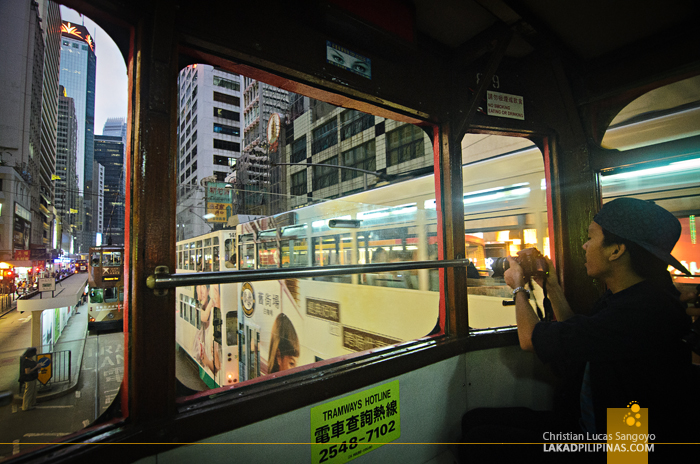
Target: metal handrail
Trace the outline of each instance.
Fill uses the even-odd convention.
[[[300,278],[323,277],[354,274],[385,272],[453,267],[467,267],[469,259],[457,259],[455,260],[429,261],[418,261],[356,265],[338,265],[318,267],[303,267],[212,272],[198,272],[178,274],[170,274],[165,267],[158,267],[155,273],[147,278],[147,286],[154,290],[193,285],[200,285],[226,283],[237,283],[294,278]]]

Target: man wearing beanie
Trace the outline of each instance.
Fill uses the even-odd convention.
[[[604,283],[607,290],[588,316],[573,314],[551,264],[546,286],[557,322],[540,322],[530,303],[522,268],[514,259],[509,258],[510,267],[504,276],[507,284],[514,289],[519,340],[522,349],[535,352],[543,362],[577,362],[586,363],[580,395],[581,415],[579,421],[580,431],[595,434],[606,434],[607,408],[626,408],[632,401],[649,410],[649,433],[655,434],[657,442],[699,441],[700,437],[692,433],[700,420],[692,415],[689,408],[698,402],[692,386],[691,350],[682,342],[682,337],[690,332],[690,321],[667,269],[669,265],[689,275],[689,271],[670,254],[681,234],[681,224],[670,212],[651,202],[629,198],[620,198],[605,204],[588,227],[588,239],[583,246],[586,253],[586,268],[589,276]]]

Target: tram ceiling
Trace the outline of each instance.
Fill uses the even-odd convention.
[[[453,101],[447,83],[454,86],[455,78],[449,76],[486,64],[499,45],[504,29],[509,29],[512,36],[502,58],[513,66],[498,69],[497,73],[512,73],[511,78],[518,78],[517,63],[523,63],[535,56],[552,56],[561,62],[571,83],[577,105],[618,106],[661,82],[669,83],[699,73],[698,40],[690,21],[697,16],[698,4],[692,0],[617,0],[613,2],[592,2],[588,0],[410,0],[359,1],[346,0],[267,2],[263,12],[255,2],[204,2],[192,0],[173,2],[180,44],[194,57],[193,50],[263,70],[259,77],[278,76],[310,86],[298,89],[309,93],[313,87],[328,99],[340,94],[365,104],[364,108],[384,108],[409,117],[438,120],[443,106]],[[161,0],[64,0],[64,4],[92,17],[114,38],[124,55],[128,57],[129,37],[128,26],[147,13]],[[326,39],[372,60],[372,76],[368,78],[328,65],[325,59]]]

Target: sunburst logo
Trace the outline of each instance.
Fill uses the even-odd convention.
[[[93,51],[94,51],[94,44],[90,35],[87,35],[85,38],[85,40]]]
[[[61,32],[76,36],[82,39],[83,38],[79,30],[69,22],[61,25]]]

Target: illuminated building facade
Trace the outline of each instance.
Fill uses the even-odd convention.
[[[94,125],[95,103],[96,65],[95,45],[91,33],[83,26],[64,21],[61,28],[61,62],[60,83],[66,90],[66,95],[74,100],[78,125],[77,138],[77,161],[76,165],[79,189],[83,194],[85,205],[85,214],[82,220],[81,235],[79,241],[80,251],[87,251],[88,247],[95,244],[95,226],[92,222],[92,206],[91,195],[93,194],[92,181],[94,154]]]

